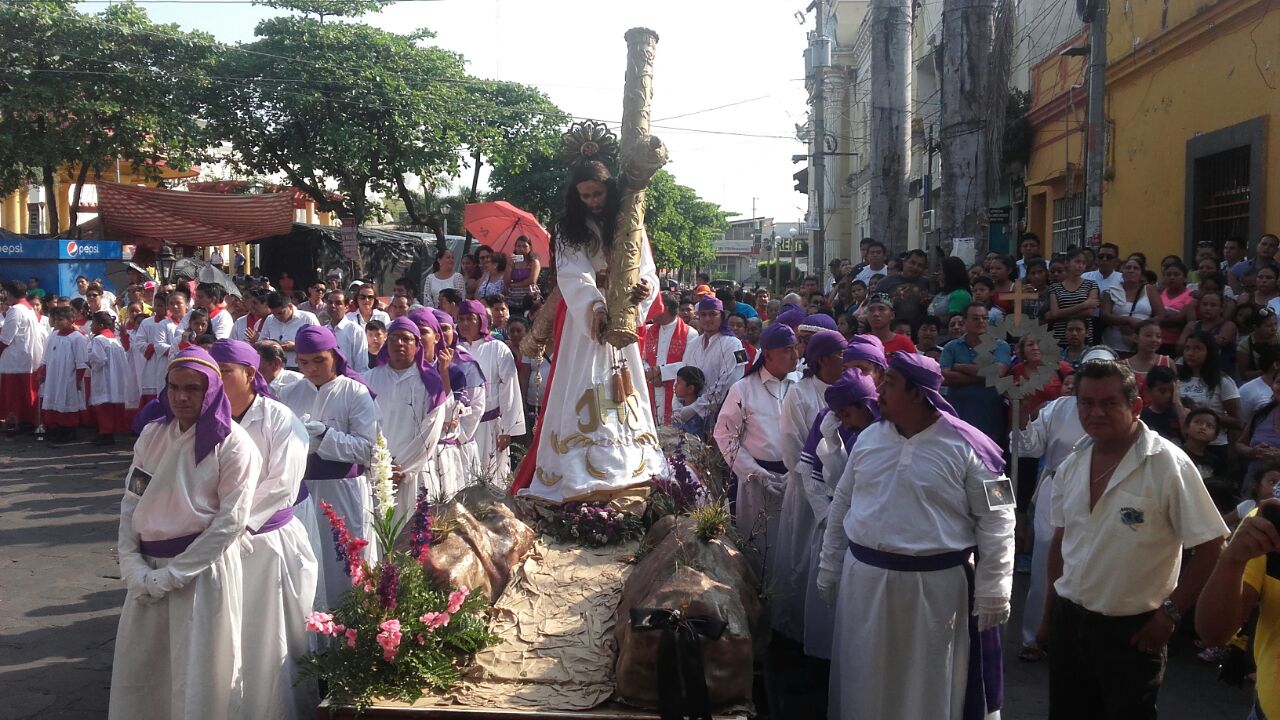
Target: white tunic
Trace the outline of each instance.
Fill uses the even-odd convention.
[[[697,367],[703,372],[705,379],[704,389],[695,402],[687,406],[677,399],[673,403],[672,416],[675,421],[684,422],[696,415],[708,422],[712,419],[733,384],[743,378],[745,362],[740,362],[738,353],[744,349],[736,336],[717,333],[698,337],[687,342],[683,365]]]
[[[315,316],[299,309],[295,308],[292,316],[287,323],[280,323],[273,314],[265,320],[259,339],[270,339],[282,344],[294,341],[298,331],[307,326],[319,324]],[[291,350],[285,350],[285,364],[289,367],[297,367],[295,352]]]
[[[129,363],[128,354],[116,338],[98,334],[89,341],[86,363],[89,369],[90,385],[89,405],[97,405],[110,403],[123,405],[129,408],[136,408],[138,404],[139,392],[134,372]]]
[[[754,544],[766,559],[766,566],[772,568],[772,553],[776,543],[778,518],[781,507],[784,473],[765,469],[758,461],[780,463],[784,461],[784,445],[780,431],[784,398],[793,384],[790,380],[777,378],[763,368],[733,384],[726,395],[713,431],[714,440],[736,478],[737,488],[735,520],[740,534]]]
[[[55,332],[49,336],[46,346],[41,355],[45,371],[41,409],[63,413],[75,413],[85,409],[85,394],[77,382],[76,371],[87,369],[89,339],[81,333],[74,332],[64,335]]]
[[[818,481],[812,474],[804,476],[806,493],[815,517],[815,524],[811,542],[806,583],[804,589],[804,653],[813,657],[830,659],[832,654],[832,639],[834,634],[835,612],[820,596],[817,589],[817,582],[822,546],[832,494],[837,486],[846,464],[848,456],[844,441],[839,432],[840,423],[834,413],[828,413],[821,421],[822,440],[818,444],[816,454],[822,463],[822,482]],[[799,467],[804,468],[807,464],[802,462]]]
[[[983,481],[995,479],[965,440],[941,419],[909,439],[902,436],[891,422],[880,420],[859,435],[835,493],[824,538],[820,568],[842,573],[836,618],[829,704],[831,716],[913,720],[917,718],[961,718],[968,674],[970,600],[966,575],[962,566],[931,572],[890,571],[856,561],[848,549],[850,542],[898,555],[925,556],[977,547],[979,559],[975,572],[975,596],[1009,598],[1012,586],[1014,508],[990,510]],[[903,682],[909,677],[928,678],[929,682]]]
[[[118,550],[121,575],[128,589],[115,643],[108,718],[123,720],[139,718],[242,718],[244,683],[241,662],[242,585],[241,553],[237,544],[243,537],[262,460],[252,441],[240,427],[232,425],[230,434],[197,465],[194,458],[196,427],[181,431],[177,421],[146,425],[134,449],[134,459],[121,505]],[[172,539],[197,533],[197,537],[184,551],[169,560],[142,555],[139,542]],[[142,472],[152,477],[143,483]]]
[[[226,339],[230,338],[232,329],[234,322],[230,312],[224,306],[216,314],[211,311],[210,322],[210,331],[217,339]]]
[[[805,490],[803,475],[812,472],[809,463],[800,463],[801,450],[818,413],[825,405],[824,393],[829,385],[813,375],[792,385],[784,398],[781,421],[781,438],[784,462],[788,469],[776,536],[771,587],[774,591],[771,603],[772,627],[791,639],[799,641],[803,639],[804,615],[804,589],[809,577],[809,562],[813,547],[815,518]]]
[[[667,363],[671,343],[678,325],[674,320],[664,325],[654,323],[650,328],[649,333],[655,330],[659,333],[655,351],[655,361],[659,370],[666,365],[683,365],[683,359],[675,363]],[[660,382],[652,387],[655,418],[660,425],[670,424],[670,417],[661,417],[665,406],[667,389],[665,382]],[[686,350],[699,336],[698,332],[691,326],[687,328],[685,343]]]
[[[441,495],[442,491],[433,462],[447,410],[447,402],[429,410],[429,400],[418,370],[414,365],[399,371],[385,364],[369,371],[366,378],[376,394],[376,401],[382,423],[382,430],[394,462],[401,467],[404,476],[397,488],[396,498],[397,518],[408,521],[415,510],[419,492],[424,488],[432,500]]]
[[[299,381],[305,379],[303,375],[296,371],[285,369],[281,369],[275,378],[269,384],[272,391],[279,397],[287,387]]]
[[[305,628],[306,617],[315,609],[319,567],[299,506],[294,508],[295,516],[278,529],[248,537],[251,548],[242,558],[245,593],[242,637],[245,701],[245,717],[299,719],[312,717],[319,700],[315,681],[301,679],[297,661],[311,650],[311,640]],[[304,426],[284,404],[258,395],[239,421],[258,449],[263,461],[247,524],[250,529],[260,528],[276,512],[294,505],[306,466],[308,439]],[[311,511],[310,499],[304,507]]]
[[[596,283],[597,274],[608,270],[608,257],[602,249],[589,252],[563,244],[558,250],[556,273],[565,304],[564,327],[557,341],[554,372],[539,428],[538,463],[530,486],[520,492],[556,502],[571,501],[595,493],[608,493],[645,483],[662,470],[664,461],[659,447],[648,396],[639,344],[633,343],[619,350],[591,339],[590,326],[595,309],[604,307],[604,295]],[[638,275],[647,282],[651,293],[638,305],[639,317],[644,318],[658,291],[656,272],[646,238]],[[611,377],[618,358],[625,362],[633,391],[620,406],[613,402]]]
[[[269,315],[259,318],[251,314],[245,314],[235,320],[233,324],[230,336],[232,339],[249,342],[247,332],[251,320],[254,326],[258,331],[260,337],[266,339],[261,334],[264,327],[266,318],[271,316]]]
[[[498,416],[489,420],[481,418],[475,436],[478,465],[475,472],[494,481],[505,482],[511,471],[508,448],[498,451],[497,444],[499,435],[522,436],[526,428],[523,406],[514,356],[505,343],[490,338],[472,343],[464,343],[466,348],[478,361],[486,379],[485,390],[486,402],[485,414],[491,414],[497,409]]]
[[[45,335],[33,310],[24,304],[14,302],[5,314],[5,321],[0,330],[0,345],[6,346],[0,354],[0,374],[30,374],[39,366],[44,347]]]
[[[334,326],[328,326],[335,336],[340,350],[347,359],[350,366],[359,373],[366,373],[369,369],[367,336],[362,327],[350,319],[350,314]]]
[[[324,423],[329,429],[319,441],[312,440],[311,454],[322,460],[359,465],[368,464],[379,429],[378,410],[366,387],[351,378],[340,376],[318,388],[309,381],[294,382],[281,393],[280,400],[300,418]],[[336,607],[350,584],[347,567],[338,557],[328,530],[329,525],[320,508],[320,503],[329,503],[344,520],[352,536],[370,541],[363,555],[372,564],[378,557],[377,543],[369,524],[372,502],[370,484],[362,472],[354,477],[307,478],[306,483],[315,502],[320,538],[312,538],[313,546],[320,548],[317,557],[321,560],[325,601],[329,607]]]
[[[476,480],[475,469],[479,463],[474,441],[487,401],[485,390],[482,386],[452,392],[444,406],[444,424],[434,458],[434,471],[439,487],[439,495],[433,498],[433,502],[441,502],[449,499]]]

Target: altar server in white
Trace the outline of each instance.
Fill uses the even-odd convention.
[[[21,280],[7,280],[3,286],[8,305],[0,331],[0,421],[15,429],[20,428],[33,429],[39,422],[38,381],[36,375],[45,345],[46,335],[34,310],[25,296],[26,289]]]
[[[304,379],[284,388],[280,398],[302,421],[309,437],[309,455],[304,479],[310,495],[314,497],[318,513],[320,503],[328,503],[345,521],[352,536],[368,541],[362,557],[371,564],[377,560],[377,545],[370,526],[371,496],[370,485],[364,472],[379,430],[378,409],[363,377],[349,368],[331,331],[323,326],[311,325],[300,329],[296,336],[298,363]],[[321,537],[311,538],[322,567],[325,600],[329,608],[337,606],[343,592],[350,587],[349,568],[339,557],[327,529],[327,519],[320,514],[317,523]]]
[[[143,428],[125,484],[118,538],[119,564],[127,592],[116,637],[108,718],[127,720],[142,718],[243,718],[244,678],[241,665],[242,573],[240,542],[244,537],[261,465],[259,453],[246,432],[234,424],[216,363],[203,349],[187,348],[171,363],[166,388],[155,405],[157,416]]]
[[[115,335],[115,318],[105,311],[99,311],[93,315],[93,336],[89,343],[86,361],[90,385],[88,401],[98,433],[95,444],[110,445],[115,443],[115,433],[129,432],[130,426],[128,413],[138,407],[139,392],[136,376],[129,362],[129,355]]]
[[[459,347],[452,316],[440,309],[424,309],[435,318],[441,341],[436,353],[447,350],[450,357],[449,367],[451,394],[436,458],[436,474],[439,479],[442,499],[448,499],[477,479],[475,470],[479,461],[474,439],[489,400],[485,391],[486,379],[477,360],[463,348]],[[414,311],[409,318],[420,318],[419,311]],[[423,322],[414,320],[421,327]]]
[[[247,522],[249,547],[242,557],[244,593],[242,643],[245,717],[296,720],[313,717],[319,698],[315,680],[301,678],[297,662],[312,649],[304,623],[314,607],[318,583],[318,564],[303,523],[295,514],[307,461],[308,438],[305,427],[289,409],[272,397],[266,382],[258,372],[259,355],[249,344],[236,340],[218,340],[209,351],[219,365],[232,414],[260,451],[262,463]]]
[[[398,479],[396,491],[397,519],[407,521],[415,510],[420,492],[425,492],[430,500],[442,494],[433,462],[444,421],[449,390],[447,367],[444,376],[424,358],[428,355],[435,358],[438,335],[429,327],[424,334],[409,318],[397,318],[390,325],[387,341],[379,354],[379,364],[367,374],[366,379],[375,393],[384,433]]]
[[[57,307],[50,312],[53,328],[40,355],[41,365],[37,374],[41,381],[40,421],[45,426],[48,438],[55,443],[74,439],[76,429],[80,426],[85,408],[84,378],[86,373],[89,339],[74,326],[74,311],[69,307]]]
[[[713,437],[736,479],[736,484],[730,487],[730,500],[739,534],[755,546],[761,560],[770,557],[771,548],[776,541],[777,526],[787,468],[783,461],[783,442],[780,432],[784,399],[793,384],[786,376],[795,369],[798,360],[795,333],[787,325],[775,324],[765,329],[760,338],[760,352],[746,376],[729,388],[715,425]]]
[[[1003,475],[1002,451],[979,430],[959,419],[938,391],[943,378],[938,363],[924,355],[895,352],[879,388],[879,406],[883,419],[862,432],[852,450],[830,507],[817,584],[825,600],[837,603],[828,712],[831,717],[915,720],[922,718],[969,720],[986,717],[1002,706],[999,626],[1009,619],[1012,584],[1014,511],[1012,484]]]
[[[515,358],[506,344],[490,336],[488,310],[482,302],[467,300],[460,303],[457,329],[464,348],[476,358],[485,377],[486,409],[480,418],[475,438],[479,474],[505,484],[511,472],[509,452],[511,438],[523,435],[526,429],[522,397],[518,380]]]

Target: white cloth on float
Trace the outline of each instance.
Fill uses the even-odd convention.
[[[259,394],[239,421],[262,456],[262,469],[254,494],[247,524],[249,547],[242,557],[244,594],[242,636],[245,717],[296,720],[313,717],[320,698],[315,680],[302,678],[298,662],[313,649],[313,638],[305,628],[306,617],[315,609],[319,582],[319,565],[305,526],[295,507],[307,463],[308,435],[300,420],[283,404]]]
[[[86,408],[84,391],[77,381],[76,371],[87,369],[89,339],[80,332],[72,332],[66,335],[55,332],[50,334],[40,358],[45,369],[45,377],[42,387],[41,409],[63,413],[80,412]]]
[[[448,407],[448,401],[432,409],[417,366],[412,365],[402,370],[396,370],[385,364],[368,371],[365,377],[374,391],[385,438],[394,463],[400,466],[403,474],[396,493],[397,519],[408,521],[415,511],[419,492],[424,489],[432,501],[443,493],[435,473],[435,465],[432,461],[436,452]]]
[[[253,442],[238,425],[197,465],[195,459],[196,426],[183,432],[176,420],[147,424],[137,441],[121,507],[118,548],[121,575],[128,589],[120,618],[113,660],[108,717],[115,720],[146,718],[206,718],[212,720],[243,717],[244,678],[241,663],[241,634],[243,597],[241,547],[262,460]],[[145,555],[144,545],[193,536],[197,536],[171,559]],[[168,591],[154,598],[151,587]]]
[[[511,473],[509,448],[497,449],[499,435],[516,437],[524,434],[526,429],[522,397],[519,385],[514,356],[505,343],[490,337],[463,344],[479,363],[486,380],[485,386],[486,408],[479,419],[474,438],[477,457],[476,473],[494,482],[505,483]]]
[[[296,382],[284,389],[279,399],[299,417],[322,423],[329,428],[320,441],[312,440],[305,478],[316,520],[314,537],[308,533],[321,566],[324,600],[328,607],[336,607],[351,584],[347,566],[337,555],[327,519],[319,505],[328,502],[345,523],[352,536],[369,541],[361,556],[370,564],[378,560],[378,548],[370,523],[372,500],[370,484],[364,472],[379,430],[378,410],[367,388],[357,381],[345,376],[339,376],[318,388],[308,380]],[[297,512],[304,512],[304,502]]]

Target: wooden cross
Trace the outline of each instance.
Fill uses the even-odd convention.
[[[1015,327],[1021,324],[1023,312],[1023,300],[1038,297],[1025,292],[1023,281],[1020,279],[1014,282],[1014,289],[1012,294],[1013,302],[1013,310]]]

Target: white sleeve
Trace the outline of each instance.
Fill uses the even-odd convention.
[[[590,258],[577,249],[562,244],[558,250],[556,273],[558,285],[569,312],[578,318],[583,332],[589,338],[591,322],[595,308],[605,304],[605,300],[595,281],[595,271]]]
[[[736,338],[729,338],[723,341],[713,338],[713,342],[721,346],[721,350],[715,356],[706,358],[706,367],[700,367],[705,376],[704,390],[692,404],[685,406],[685,412],[680,419],[684,420],[695,413],[705,419],[711,415],[715,407],[723,401],[727,404],[727,394],[733,384],[742,379],[744,363],[738,363],[735,354],[743,349],[740,341]],[[686,359],[688,356],[688,348],[686,348]],[[692,364],[685,359],[686,364]]]
[[[658,296],[660,285],[646,230],[643,226],[639,229],[643,236],[643,241],[639,274],[639,279],[646,281],[649,288],[649,294],[638,304],[639,322],[643,324],[652,305]]]
[[[740,385],[736,384],[731,387],[715,423],[713,437],[721,453],[729,464],[731,470],[739,479],[745,481],[750,475],[760,475],[772,478],[773,474],[758,465],[750,452],[741,446],[741,440],[746,424],[751,421],[740,396]]]
[[[787,468],[792,470],[796,469],[799,462],[801,451],[813,421],[813,417],[806,417],[804,405],[801,394],[795,387],[784,396],[783,402],[781,424],[781,437],[783,461]]]
[[[264,503],[246,522],[247,527],[256,529],[266,522],[273,514],[289,504],[296,498],[307,464],[309,445],[309,437],[304,426],[297,416],[291,412],[280,414],[280,425],[265,427],[273,434],[270,454],[261,457],[262,469],[260,477],[273,484],[272,495],[283,492],[284,496],[276,498],[279,502]]]
[[[416,472],[427,468],[429,462],[436,452],[442,431],[444,420],[451,407],[449,402],[445,402],[428,412],[418,429],[417,433],[412,441],[410,450],[395,457],[395,462],[408,472]]]
[[[89,346],[86,355],[86,366],[95,371],[99,371],[106,366],[107,360],[106,347],[96,339],[89,341]]]
[[[1021,457],[1041,457],[1045,453],[1048,443],[1050,417],[1056,409],[1057,405],[1056,401],[1045,405],[1035,419],[1029,422],[1025,430],[1016,430],[1018,450]]]
[[[459,420],[459,441],[464,442],[470,442],[474,437],[483,415],[487,409],[490,400],[487,396],[485,386],[480,385],[470,389],[471,403],[469,409],[461,414]],[[497,397],[492,400],[497,402]]]
[[[0,327],[0,344],[6,345],[11,345],[15,340],[18,327],[17,313],[18,313],[16,306],[9,308],[5,315],[5,321]]]
[[[323,459],[356,464],[368,464],[378,431],[380,418],[375,402],[367,391],[362,391],[362,385],[360,389],[351,389],[346,394],[350,432],[344,432],[332,427],[324,433],[316,452]]]
[[[501,346],[498,351],[498,359],[499,377],[497,383],[498,400],[500,409],[500,434],[515,436],[523,435],[526,430],[526,425],[521,394],[514,357],[508,348]]]
[[[129,588],[140,582],[151,568],[141,556],[139,538],[132,525],[133,514],[141,498],[126,488],[121,501],[121,512],[117,542],[117,554],[122,579]]]
[[[844,527],[844,520],[849,511],[852,493],[855,482],[855,462],[849,461],[841,473],[829,507],[818,567],[822,570],[840,573],[849,542]]]
[[[1010,506],[994,509],[989,507],[985,481],[1006,477],[992,473],[982,462],[973,451],[968,450],[968,465],[964,480],[970,514],[974,521],[974,530],[978,556],[974,580],[974,597],[992,597],[1010,599],[1012,592],[1012,581],[1014,558],[1014,508]]]

